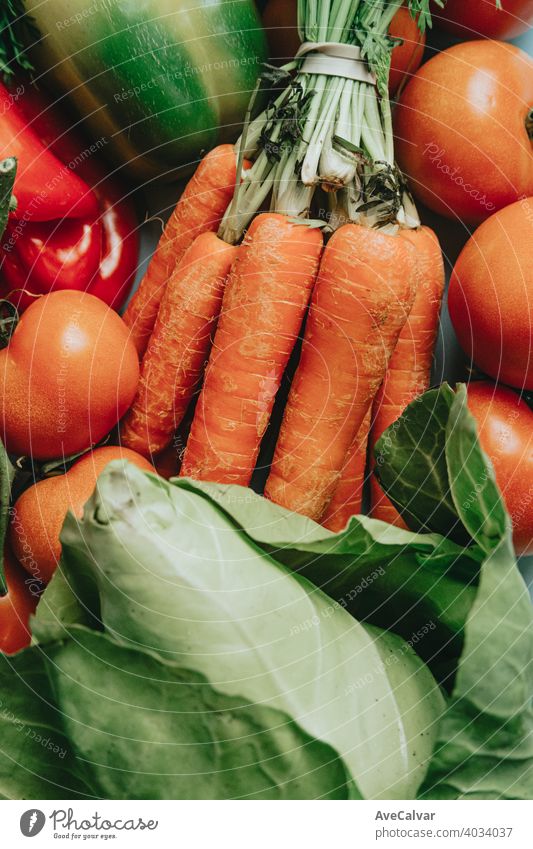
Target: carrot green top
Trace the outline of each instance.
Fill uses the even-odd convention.
[[[302,53],[281,69],[267,67],[256,88],[238,147],[241,158],[245,156],[254,162],[236,188],[234,199],[222,224],[220,236],[235,243],[270,195],[272,210],[296,218],[308,218],[316,188],[322,187],[329,197],[328,212],[320,218],[331,222],[330,230],[341,222],[371,215],[373,227],[391,223],[409,224],[410,209],[404,208],[405,188],[395,163],[391,111],[388,88],[391,54],[396,42],[388,34],[389,24],[404,0],[298,0],[298,21],[300,37],[304,45]],[[430,0],[408,0],[407,7],[422,29],[431,24]],[[267,106],[254,118],[254,109],[257,99],[264,102],[265,90],[270,91]],[[337,61],[341,54],[351,55],[353,73],[347,59]],[[345,67],[346,77],[340,75]]]

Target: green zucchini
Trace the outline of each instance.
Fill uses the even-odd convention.
[[[65,92],[93,139],[129,173],[143,180],[158,177],[174,179],[177,171],[195,163],[203,153],[218,143],[237,138],[249,98],[266,56],[265,39],[253,0],[90,0],[26,0],[25,7],[42,38],[29,55],[40,73],[39,78],[56,93]]]

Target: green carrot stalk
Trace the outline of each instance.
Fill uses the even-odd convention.
[[[280,93],[279,86],[265,110],[248,124],[238,144],[240,155],[252,160],[253,165],[236,188],[234,200],[222,223],[219,235],[229,242],[237,242],[252,219],[270,197],[270,210],[296,218],[308,218],[315,190],[320,187],[334,197],[348,186],[356,186],[357,204],[368,203],[368,198],[362,196],[362,186],[370,186],[373,208],[377,195],[390,196],[386,211],[380,208],[378,218],[409,217],[402,205],[404,195],[400,177],[395,165],[391,110],[388,92],[388,79],[394,41],[388,34],[390,23],[403,0],[298,0],[298,24],[300,36],[304,42],[336,42],[359,48],[361,60],[373,76],[374,82],[301,71],[306,57],[299,58],[284,67],[289,82]],[[413,17],[417,15],[422,30],[431,24],[430,0],[408,0],[407,5]],[[273,80],[270,68],[266,80]]]

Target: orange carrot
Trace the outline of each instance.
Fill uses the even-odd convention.
[[[276,393],[300,330],[317,272],[323,242],[320,230],[290,222],[283,214],[265,213],[254,219],[242,244],[226,285],[220,317],[202,391],[197,406],[180,474],[203,480],[247,485],[251,479],[262,439],[269,421]]]
[[[217,147],[204,157],[186,187],[164,230],[144,277],[126,309],[124,319],[131,331],[131,337],[141,358],[145,352],[157,315],[166,284],[174,268],[197,236],[205,231],[216,232],[233,195],[236,179],[236,155],[232,145],[226,144]]]
[[[415,230],[404,230],[401,235],[415,246],[419,273],[419,285],[411,313],[401,333],[382,385],[374,403],[373,422],[370,442],[371,456],[376,443],[385,430],[395,422],[411,402],[429,388],[433,355],[445,282],[443,258],[438,238],[432,230],[426,227]],[[405,528],[405,523],[379,485],[376,475],[371,475],[371,517]]]
[[[343,530],[351,517],[361,513],[367,456],[367,449],[371,418],[371,410],[370,407],[357,434],[350,447],[337,485],[333,496],[321,520],[321,524],[330,530],[336,532]]]
[[[220,312],[225,281],[238,250],[224,242],[212,233],[205,233],[198,236],[186,252],[174,271],[165,289],[152,335],[142,362],[140,379],[136,397],[120,428],[121,443],[148,457],[163,451],[169,444],[189,405],[209,354],[214,326]]]
[[[313,296],[299,365],[291,388],[265,493],[272,501],[319,521],[335,490],[350,446],[367,414],[382,381],[401,329],[411,308],[416,288],[414,249],[406,240],[348,223],[335,232],[325,250]]]

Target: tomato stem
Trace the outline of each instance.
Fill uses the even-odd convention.
[[[12,193],[17,169],[17,161],[15,157],[9,157],[0,161],[0,239],[3,235],[7,224],[9,213],[17,206]]]
[[[18,322],[19,318],[18,312],[15,306],[5,299],[0,299],[0,349],[7,347],[8,344]]]

